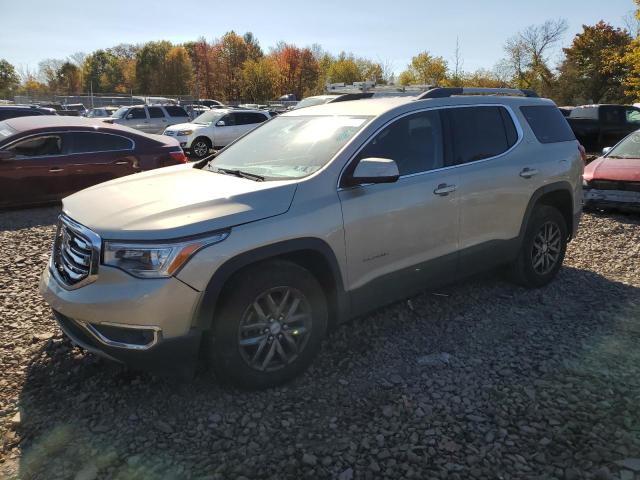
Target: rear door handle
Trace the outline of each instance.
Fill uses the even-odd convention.
[[[116,165],[125,165],[129,163],[128,161],[118,161],[120,162],[115,162]]]
[[[49,169],[49,172],[54,173],[63,171],[64,169],[56,167],[53,167]]]
[[[444,184],[439,184],[435,190],[433,192],[434,194],[442,196],[446,196],[450,193],[455,192],[457,188],[456,185],[449,185],[442,183]]]
[[[539,173],[537,169],[531,169],[527,167],[521,171],[519,175],[523,178],[527,179],[531,178]]]

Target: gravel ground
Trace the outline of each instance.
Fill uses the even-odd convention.
[[[243,392],[220,386],[203,372],[190,384],[128,371],[73,347],[61,335],[37,290],[37,280],[48,259],[56,209],[40,209],[0,214],[0,477],[62,479],[115,478],[119,479],[194,478],[202,479],[305,478],[371,479],[375,478],[520,479],[640,479],[640,216],[585,215],[579,236],[570,246],[565,266],[555,283],[538,291],[524,291],[491,274],[438,292],[429,292],[340,327],[332,334],[309,372],[287,386],[262,392]]]

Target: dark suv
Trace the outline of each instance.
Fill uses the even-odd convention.
[[[27,105],[0,105],[0,121],[18,117],[48,115],[58,115],[54,109]]]

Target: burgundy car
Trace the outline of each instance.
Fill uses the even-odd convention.
[[[0,122],[0,203],[0,207],[15,207],[53,202],[82,189],[108,180],[138,172],[186,162],[186,158],[176,139],[164,136],[143,134],[139,131],[90,119],[59,116],[39,116],[14,118]]]
[[[613,148],[605,148],[602,156],[590,163],[585,168],[583,178],[584,200],[585,209],[596,208],[640,211],[640,131],[636,131],[626,137]]]

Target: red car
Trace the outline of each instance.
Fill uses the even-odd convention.
[[[588,209],[592,208],[613,209],[633,211],[640,211],[640,130],[629,135],[612,148],[605,148],[602,156],[587,165],[583,173],[584,206]]]
[[[77,191],[108,180],[138,172],[187,162],[186,158],[176,139],[164,136],[144,134],[132,129],[85,118],[57,116],[39,116],[14,118],[0,122],[0,207],[14,207],[54,202]]]

